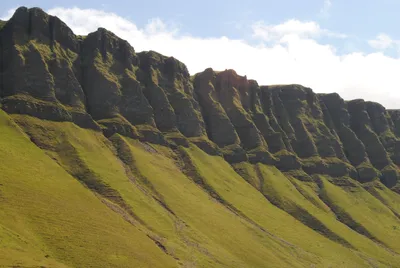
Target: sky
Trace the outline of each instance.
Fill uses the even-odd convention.
[[[213,0],[191,1],[176,0],[130,1],[81,0],[57,1],[52,0],[22,1],[0,0],[0,19],[8,20],[18,6],[39,7],[64,21],[76,34],[85,35],[101,27],[108,29],[129,42],[137,51],[154,50],[167,56],[172,56],[186,64],[190,73],[195,74],[210,67],[216,70],[234,69],[239,74],[258,81],[259,85],[284,84],[293,83],[307,86],[319,93],[337,92],[346,100],[362,98],[367,101],[379,102],[387,108],[400,108],[400,31],[399,0],[256,0],[241,1],[237,0]]]

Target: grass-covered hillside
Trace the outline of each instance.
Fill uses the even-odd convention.
[[[9,21],[0,24],[0,267],[218,267],[400,267],[400,118],[398,110],[387,110],[379,104],[361,100],[345,101],[337,94],[315,94],[311,89],[296,85],[261,86],[232,70],[219,72],[209,69],[191,76],[185,65],[172,57],[166,57],[154,51],[136,53],[131,44],[103,28],[86,36],[77,36],[60,20],[37,8],[29,9],[20,7]]]
[[[397,216],[399,196],[380,183],[363,185],[349,178],[342,180],[322,176],[314,177],[309,181],[302,181],[285,175],[274,167],[263,164],[250,164],[245,162],[231,166],[221,156],[210,156],[192,144],[187,148],[179,147],[173,150],[164,146],[146,143],[116,134],[107,139],[99,132],[83,129],[70,122],[54,122],[21,115],[10,116],[1,111],[0,161],[1,179],[1,243],[0,266],[45,267],[280,267],[395,267],[400,265],[400,230],[400,221]]]

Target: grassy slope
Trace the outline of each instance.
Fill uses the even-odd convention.
[[[337,244],[323,238],[293,220],[262,198],[261,194],[251,193],[251,186],[239,178],[227,164],[219,158],[208,156],[196,148],[190,148],[190,154],[200,172],[206,180],[222,197],[259,224],[288,241],[320,256],[324,256],[325,266],[331,261],[334,266],[340,265],[335,260],[348,261],[358,261],[348,248],[342,247]],[[369,264],[380,264],[389,266],[395,264],[400,265],[400,258],[367,239],[336,220],[333,214],[305,182],[297,182],[307,198],[298,191],[291,182],[276,169],[260,164],[264,179],[263,186],[266,195],[279,201],[283,209],[289,210],[296,209],[294,205],[303,209],[324,224],[332,232],[345,239],[353,247],[360,251],[359,256],[366,260]],[[256,176],[256,172],[252,172],[253,176]],[[370,218],[375,214],[369,214]],[[370,196],[371,201],[375,199]],[[314,243],[309,243],[310,239]],[[339,187],[329,184],[333,187]]]
[[[108,209],[95,195],[67,173],[43,152],[31,143],[27,137],[13,124],[5,113],[0,111],[0,211],[0,266],[37,267],[64,267],[62,263],[75,267],[171,267],[175,266],[175,261],[164,253],[147,237],[135,227],[123,220],[121,216]]]
[[[194,265],[205,267],[218,267],[222,265],[229,267],[261,267],[266,265],[265,259],[269,260],[269,267],[273,266],[280,267],[288,266],[292,267],[297,264],[293,259],[287,264],[283,255],[289,254],[279,242],[272,240],[256,228],[244,222],[224,207],[212,200],[206,193],[183,174],[171,159],[158,153],[154,154],[150,146],[144,147],[142,143],[119,137],[124,142],[127,152],[133,160],[129,169],[133,171],[129,180],[122,163],[113,153],[107,140],[99,133],[89,130],[85,130],[67,122],[62,123],[46,121],[24,116],[14,116],[14,118],[36,142],[44,148],[68,171],[79,176],[82,168],[86,169],[85,176],[95,174],[97,184],[104,184],[111,189],[116,190],[115,194],[119,194],[132,210],[140,223],[141,229],[154,237],[164,245],[169,253],[180,259],[181,263],[187,266]],[[171,152],[166,147],[157,147],[159,151],[169,156]],[[221,233],[238,234],[221,238]],[[162,206],[154,200],[154,195],[162,202]],[[72,154],[64,152],[70,150],[71,145],[74,149]],[[163,206],[169,209],[172,213],[167,211]]]
[[[367,236],[383,244],[398,253],[400,253],[400,245],[399,241],[400,235],[400,222],[399,220],[390,209],[363,188],[359,183],[355,182],[352,186],[346,187],[339,187],[329,182],[327,178],[321,177],[322,182],[321,195],[324,200],[333,208],[340,219]],[[388,196],[388,199],[395,201],[392,197]]]
[[[196,244],[190,247],[197,246],[203,247],[203,256],[196,256],[191,262],[206,267],[216,266],[237,267],[295,267],[300,265],[291,255],[291,248],[281,241],[270,236],[237,216],[208,195],[190,179],[186,177],[167,155],[173,154],[168,149],[158,146],[154,146],[157,150],[156,152],[149,150],[138,142],[126,139],[129,148],[132,154],[136,168],[151,182],[153,186],[162,196],[165,202],[186,225],[192,239],[195,239]],[[211,258],[212,262],[207,259]]]
[[[371,182],[364,185],[364,188],[378,199],[390,209],[391,209],[394,214],[399,218],[400,218],[400,195],[397,194],[386,187],[379,181],[375,181]]]
[[[157,202],[138,179],[125,168],[121,160],[116,157],[116,153],[111,144],[101,133],[94,131],[80,128],[73,124],[68,122],[63,123],[47,121],[25,116],[14,115],[14,119],[18,122],[29,135],[34,138],[35,142],[46,148],[46,152],[59,162],[65,169],[76,177],[81,175],[94,178],[94,184],[101,185],[105,185],[107,190],[98,189],[96,190],[113,200],[115,196],[122,198],[124,202],[133,213],[133,217],[130,217],[126,210],[119,209],[125,216],[127,213],[129,218],[137,223],[140,229],[161,243],[177,256],[182,257],[180,250],[184,245],[175,232],[177,223],[172,215]],[[167,242],[162,240],[167,237]]]
[[[353,231],[349,227],[337,220],[337,217],[318,196],[318,186],[312,182],[305,182],[294,179],[287,178],[280,172],[276,168],[263,165],[259,165],[263,174],[264,182],[263,193],[270,198],[277,198],[284,209],[288,211],[293,209],[295,214],[300,211],[300,215],[295,215],[298,217],[304,216],[304,210],[310,215],[304,222],[314,229],[316,229],[323,233],[332,240],[336,240],[340,238],[338,242],[349,245],[354,248],[366,254],[366,257],[370,259],[371,257],[383,263],[390,264],[400,261],[400,258],[394,259],[391,253],[386,250],[359,233]],[[336,191],[339,187],[331,184],[330,182],[326,182]],[[371,195],[368,199],[376,201]]]
[[[160,146],[148,145],[116,135],[111,139],[118,150],[98,132],[82,129],[71,123],[52,122],[19,115],[12,117],[40,146],[66,170],[84,183],[97,186],[91,189],[99,193],[98,198],[64,171],[20,133],[16,127],[4,126],[11,124],[6,115],[2,114],[2,127],[10,134],[0,136],[0,150],[2,154],[12,149],[15,156],[6,163],[0,162],[0,170],[19,185],[17,193],[3,177],[6,187],[0,185],[0,199],[15,203],[0,203],[0,212],[7,215],[6,220],[0,220],[0,236],[3,242],[2,252],[14,259],[25,259],[25,265],[44,265],[62,267],[61,262],[72,265],[89,263],[97,267],[110,266],[108,262],[119,263],[122,267],[124,260],[133,266],[138,262],[154,261],[153,268],[163,261],[162,267],[177,264],[168,255],[163,253],[144,233],[156,240],[185,267],[307,267],[311,265],[341,267],[389,266],[400,265],[399,258],[336,220],[335,215],[318,197],[313,184],[289,179],[276,169],[258,164],[263,180],[255,178],[259,175],[251,164],[244,167],[252,174],[250,182],[265,194],[278,200],[286,211],[301,208],[317,219],[330,231],[350,244],[356,251],[332,240],[310,229],[294,218],[270,203],[265,197],[236,173],[222,158],[210,156],[194,146],[186,150],[198,171],[214,192],[224,199],[225,205],[210,197],[202,188],[181,172],[183,168],[174,161],[177,157],[170,149]],[[326,195],[332,199],[345,195],[345,203],[337,202],[338,206],[348,206],[347,199],[356,197],[323,179]],[[375,203],[380,202],[364,191],[363,198],[377,206],[389,224],[393,224],[393,214]],[[397,195],[388,190],[386,199],[396,208]],[[100,202],[100,198],[118,208],[119,214],[113,212]],[[40,184],[31,180],[32,173],[40,178]],[[133,222],[136,228],[123,220],[121,215]],[[93,248],[82,244],[85,240],[93,244]],[[69,228],[59,228],[61,222]],[[375,227],[375,223],[366,224],[370,228]],[[11,194],[21,198],[10,198]],[[111,256],[118,251],[118,256]]]
[[[96,182],[93,183],[104,185],[112,191],[110,195],[107,190],[98,190],[113,199],[112,195],[119,194],[127,204],[135,209],[134,216],[138,220],[148,221],[153,223],[155,229],[160,229],[166,232],[174,230],[174,223],[170,218],[168,214],[143,188],[132,174],[128,173],[121,160],[116,157],[116,153],[113,149],[112,144],[100,133],[92,130],[82,129],[71,123],[67,122],[62,123],[47,121],[25,116],[14,115],[14,118],[35,141],[47,149],[47,153],[53,157],[70,173],[77,177],[82,174],[87,177],[92,176]],[[151,232],[151,227],[146,230]],[[146,231],[145,225],[142,229]]]

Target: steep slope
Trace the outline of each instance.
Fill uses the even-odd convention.
[[[259,242],[253,236],[229,211],[220,206],[215,204],[193,183],[183,175],[173,161],[157,151],[154,146],[146,145],[115,135],[111,139],[115,145],[121,158],[126,162],[126,166],[118,159],[106,139],[94,131],[81,129],[68,122],[63,123],[44,121],[24,116],[14,116],[14,120],[25,130],[33,141],[59,162],[61,166],[92,190],[111,202],[112,208],[118,212],[127,220],[136,225],[166,251],[186,265],[193,263],[205,267],[216,266],[219,262],[230,267],[243,267],[247,262],[259,266],[263,263],[257,258],[261,255],[268,255],[272,263],[276,262],[277,267],[282,265],[279,260],[272,261],[278,253],[272,254]],[[222,245],[218,235],[217,228],[241,230],[242,237],[236,237],[231,241]],[[252,253],[245,251],[244,244],[250,249],[250,242],[259,244],[260,251]],[[169,149],[160,147],[160,151],[170,156]],[[213,214],[215,223],[211,226],[206,222],[211,219]],[[197,210],[202,207],[203,213]],[[245,253],[247,259],[243,260]]]
[[[128,42],[101,28],[85,37],[75,36],[69,28],[57,18],[48,15],[39,9],[19,8],[11,19],[5,24],[0,33],[2,62],[1,67],[1,91],[3,109],[9,113],[25,114],[54,121],[71,121],[84,128],[101,129],[107,138],[116,133],[144,141],[172,146],[182,145],[187,147],[190,140],[209,153],[222,155],[230,163],[247,162],[273,164],[281,170],[303,178],[313,174],[322,174],[336,177],[349,176],[365,183],[379,177],[389,188],[396,187],[399,175],[397,151],[398,137],[396,111],[387,111],[379,104],[357,100],[346,102],[336,94],[314,94],[311,89],[297,85],[261,86],[231,70],[219,72],[209,69],[191,78],[185,65],[172,57],[166,57],[153,51],[136,53]]]
[[[334,265],[363,266],[366,258],[375,263],[388,265],[399,261],[389,253],[366,238],[366,253],[361,246],[360,253],[353,253],[346,243],[331,241],[309,228],[268,202],[256,189],[245,183],[222,158],[209,156],[196,147],[185,149],[181,148],[175,153],[166,147],[146,144],[116,134],[110,138],[117,150],[114,153],[107,140],[93,130],[84,130],[70,123],[49,122],[25,116],[13,116],[14,120],[21,126],[35,143],[42,148],[66,170],[93,191],[108,201],[110,207],[126,220],[136,225],[163,248],[166,253],[173,256],[183,265],[194,265],[202,267],[222,266],[233,267],[299,267],[312,265]],[[235,236],[220,236],[221,233],[235,233]],[[197,180],[196,173],[202,178],[202,184]],[[118,161],[117,153],[125,165]],[[309,239],[316,243],[304,243]],[[77,153],[71,152],[72,147]],[[275,175],[278,180],[283,178]],[[354,233],[358,240],[363,241]]]
[[[210,68],[191,77],[183,62],[153,51],[137,53],[129,43],[103,28],[84,36],[76,36],[63,22],[39,9],[20,7],[9,21],[0,23],[0,163],[0,266],[57,267],[245,267],[400,267],[399,219],[400,111],[386,109],[380,104],[359,100],[345,101],[337,94],[316,94],[309,88],[298,85],[263,86],[231,70],[215,71]]]
[[[312,184],[294,180],[287,178],[275,168],[261,164],[254,166],[247,164],[239,164],[235,166],[244,177],[253,182],[257,180],[262,194],[251,194],[252,188],[242,179],[224,162],[206,155],[194,147],[189,153],[199,174],[221,197],[226,202],[235,208],[242,215],[251,220],[282,238],[310,252],[318,252],[317,256],[327,254],[323,259],[343,260],[347,252],[343,248],[359,250],[362,257],[376,263],[382,262],[388,265],[395,263],[391,252],[380,247],[362,235],[358,234],[339,222],[328,206],[318,197],[313,188]],[[307,229],[297,229],[296,221],[288,220],[287,215],[275,207],[283,209],[291,215],[318,232],[309,233]],[[389,222],[397,226],[400,222],[391,213]],[[342,248],[324,239],[321,235],[343,246]],[[368,201],[380,203],[371,196]],[[321,248],[314,246],[319,243],[326,245]],[[333,266],[339,266],[343,264],[331,262]],[[343,257],[334,257],[335,252]],[[368,213],[365,217],[373,215],[375,213]],[[392,235],[387,230],[386,235]],[[308,243],[311,239],[315,243]],[[384,211],[389,209],[383,207]],[[364,209],[359,211],[368,211]]]
[[[102,199],[86,188],[76,180],[48,156],[31,142],[27,136],[17,127],[5,113],[0,111],[0,153],[1,157],[0,168],[1,172],[0,201],[1,226],[0,231],[1,240],[0,245],[0,266],[9,267],[122,267],[132,266],[157,267],[175,267],[175,260],[167,255],[137,227],[127,222],[118,214],[107,208]]]

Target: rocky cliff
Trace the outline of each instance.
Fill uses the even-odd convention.
[[[36,8],[28,9],[23,7],[18,9],[9,21],[0,23],[0,92],[1,108],[9,114],[25,114],[52,121],[70,121],[81,127],[102,131],[107,138],[116,133],[140,140],[169,146],[174,149],[192,142],[209,154],[224,156],[225,160],[232,164],[246,161],[273,165],[283,171],[306,181],[316,174],[325,174],[334,177],[350,177],[363,182],[368,182],[379,178],[386,186],[396,190],[399,178],[400,152],[400,110],[386,110],[381,104],[360,100],[345,101],[337,94],[316,94],[309,88],[298,85],[286,85],[264,86],[237,74],[234,70],[216,71],[209,68],[191,77],[184,63],[172,57],[167,57],[153,51],[137,53],[128,42],[101,28],[86,36],[77,36],[60,20]]]

